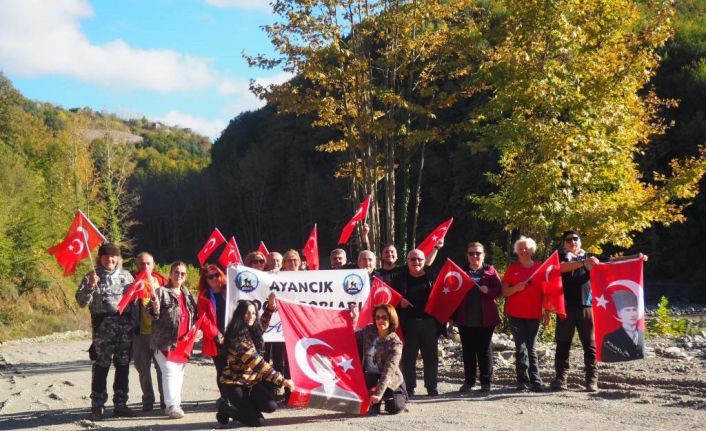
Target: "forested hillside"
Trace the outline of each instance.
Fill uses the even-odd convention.
[[[362,34],[337,40],[341,52],[322,55],[319,64],[278,89],[254,89],[271,102],[264,108],[236,116],[213,144],[200,135],[145,119],[127,120],[85,108],[65,109],[25,98],[0,74],[0,338],[83,325],[86,315],[76,309],[73,293],[80,276],[65,278],[46,249],[62,239],[76,209],[81,208],[110,240],[120,243],[127,257],[148,249],[161,264],[179,258],[196,263],[196,252],[214,227],[237,240],[242,254],[255,249],[262,239],[271,250],[301,249],[314,222],[318,224],[321,259],[334,247],[340,230],[364,196],[373,192],[376,202],[371,217],[375,250],[390,240],[406,251],[443,220],[456,218],[441,255],[462,262],[465,243],[476,239],[490,246],[490,259],[502,266],[510,258],[509,245],[518,234],[535,235],[546,252],[557,245],[556,235],[568,225],[585,230],[587,245],[610,252],[638,250],[651,255],[646,274],[656,287],[647,294],[666,292],[672,299],[702,301],[706,288],[706,255],[699,249],[706,238],[706,188],[702,147],[706,140],[706,5],[699,0],[678,1],[673,19],[667,2],[658,2],[663,9],[633,7],[653,2],[616,2],[615,16],[603,16],[597,1],[586,2],[565,13],[577,20],[600,19],[603,26],[587,26],[580,35],[571,25],[545,34],[540,30],[563,19],[559,10],[538,15],[520,2],[474,2],[474,9],[426,9],[415,22],[403,20],[410,10],[387,9],[361,22]],[[369,83],[350,94],[372,101],[353,114],[335,100],[352,89],[330,78],[344,69]],[[403,35],[414,26],[416,36],[389,47],[381,36],[394,27]],[[544,44],[563,44],[556,59],[533,50]],[[605,54],[622,50],[619,55],[605,59],[605,69],[590,69]],[[519,22],[525,31],[511,31],[509,24]],[[90,267],[84,260],[76,272],[81,275]],[[577,75],[588,90],[576,90]],[[404,49],[417,50],[413,62]],[[394,84],[390,64],[397,65]]]

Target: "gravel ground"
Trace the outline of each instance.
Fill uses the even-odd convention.
[[[455,343],[445,340],[439,383],[440,396],[435,398],[418,396],[409,403],[408,411],[395,416],[359,417],[318,410],[283,407],[273,414],[266,415],[268,426],[278,429],[318,430],[323,429],[358,430],[418,429],[426,431],[456,429],[505,430],[529,429],[540,430],[702,430],[706,428],[706,351],[701,342],[693,343],[687,340],[659,339],[648,342],[648,359],[621,364],[600,364],[599,393],[582,392],[580,370],[572,369],[569,392],[519,393],[514,390],[514,367],[507,351],[498,353],[493,392],[484,397],[477,393],[460,395],[457,390],[462,381],[462,372]],[[32,339],[18,340],[0,344],[0,429],[16,430],[25,429],[61,430],[106,429],[200,430],[240,427],[233,424],[223,428],[216,423],[214,412],[217,393],[214,368],[211,361],[197,356],[187,365],[183,397],[186,417],[180,420],[168,420],[158,411],[140,414],[134,418],[107,419],[97,423],[89,421],[90,364],[87,353],[90,340],[87,332],[77,331]],[[551,346],[542,347],[541,369],[546,382],[550,381],[552,370]],[[131,406],[139,408],[140,391],[136,372],[131,370]],[[580,363],[581,351],[573,350],[573,364]],[[681,355],[675,353],[670,347],[681,349]],[[417,389],[424,389],[421,380]]]

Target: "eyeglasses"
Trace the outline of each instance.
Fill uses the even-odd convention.
[[[572,236],[565,238],[565,242],[577,242],[581,239],[577,236]]]
[[[184,276],[184,278],[187,274],[186,272],[182,272],[174,271],[173,274],[179,276]]]
[[[410,261],[422,261],[426,260],[423,258],[415,257],[411,257],[407,259]]]
[[[262,259],[255,259],[257,260],[253,260],[252,263],[257,264],[264,264],[266,261]]]
[[[208,274],[206,278],[210,280],[213,279],[219,278],[221,276],[217,273],[213,273],[215,274]]]
[[[389,317],[386,315],[375,315],[375,320],[385,320],[385,321],[389,320]]]
[[[482,252],[474,251],[470,251],[466,253],[469,255],[467,256],[480,256],[484,253]]]
[[[288,258],[284,260],[287,262],[299,262],[299,259],[293,258]]]

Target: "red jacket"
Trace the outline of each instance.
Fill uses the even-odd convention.
[[[214,357],[218,355],[218,346],[216,342],[216,339],[220,331],[217,324],[216,310],[208,294],[208,291],[200,291],[197,303],[197,313],[199,318],[204,315],[206,316],[202,324],[201,329],[203,334],[202,349],[202,354],[205,356]]]

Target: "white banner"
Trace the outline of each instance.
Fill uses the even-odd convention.
[[[263,272],[244,266],[228,266],[227,273],[228,285],[226,307],[226,328],[239,300],[249,300],[254,302],[259,312],[271,291],[275,292],[278,297],[309,304],[335,309],[341,309],[348,308],[350,303],[357,303],[361,309],[370,292],[369,276],[366,270],[361,269]],[[264,337],[265,341],[284,341],[283,334],[278,313],[274,313],[270,322],[270,326],[265,331]]]

